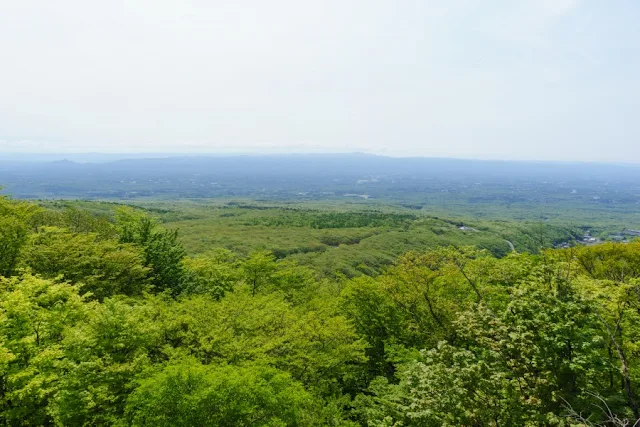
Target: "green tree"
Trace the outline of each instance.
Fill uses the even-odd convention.
[[[341,307],[342,311],[354,326],[359,336],[363,337],[368,343],[366,353],[368,359],[365,383],[377,376],[384,376],[390,379],[394,378],[395,368],[393,364],[389,359],[388,347],[396,344],[411,346],[416,344],[411,328],[411,321],[403,310],[397,307],[393,299],[375,279],[367,277],[352,279],[341,292]]]
[[[276,265],[275,258],[271,252],[265,251],[263,252],[256,252],[252,254],[245,260],[241,264],[241,268],[243,272],[244,281],[249,287],[253,296],[264,287],[271,283],[273,274],[276,270]]]
[[[179,294],[190,285],[186,282],[193,278],[185,268],[183,263],[186,253],[183,246],[178,240],[178,230],[158,230],[159,222],[142,213],[131,208],[119,208],[116,214],[116,221],[121,243],[133,243],[141,247],[144,253],[144,265],[150,269],[149,274],[150,282],[158,292],[168,291],[174,296]]]
[[[0,418],[5,425],[50,425],[52,421],[48,410],[51,399],[57,393],[60,376],[57,366],[63,355],[63,345],[64,331],[83,319],[92,306],[84,303],[75,286],[27,275],[8,279],[0,279]]]
[[[432,346],[442,339],[452,342],[456,335],[456,331],[452,324],[458,313],[469,307],[472,303],[482,301],[487,286],[486,261],[491,259],[486,252],[471,248],[460,249],[450,247],[431,250],[424,253],[409,253],[399,258],[395,265],[378,279],[381,286],[399,308],[412,321],[411,329],[421,336],[424,345]]]
[[[81,290],[100,300],[106,297],[118,294],[139,295],[148,288],[147,280],[148,268],[143,267],[143,254],[133,244],[125,244],[110,240],[102,240],[94,233],[73,233],[63,229],[52,227],[43,227],[31,236],[29,245],[24,256],[24,263],[33,272],[48,278],[60,277],[73,283],[81,285]]]
[[[0,276],[8,277],[14,273],[19,261],[20,254],[27,242],[30,229],[29,224],[30,218],[39,210],[35,205],[23,202],[17,202],[9,199],[4,196],[0,196]]]
[[[281,292],[284,296],[286,300],[296,305],[302,304],[314,298],[314,294],[318,292],[318,282],[315,271],[305,266],[298,265],[298,262],[281,261],[276,264],[276,270],[272,277],[273,283],[273,290]]]
[[[241,273],[236,266],[236,256],[231,252],[224,249],[214,250],[197,257],[184,259],[184,267],[191,273],[192,278],[186,282],[188,283],[183,290],[186,294],[207,294],[212,296],[217,299],[221,298],[228,292],[232,291],[240,278]]]
[[[295,308],[278,293],[251,295],[249,288],[230,293],[219,301],[203,296],[196,296],[166,305],[162,318],[157,322],[165,322],[166,338],[178,348],[186,349],[202,363],[227,363],[237,365],[249,363],[257,363],[269,365],[290,373],[293,378],[325,395],[338,393],[351,374],[350,366],[364,362],[364,343],[357,336],[346,318],[336,314],[333,307],[326,304],[313,308],[303,307]]]
[[[158,321],[160,316],[157,301],[153,299],[141,300],[107,299],[104,303],[95,305],[86,314],[83,321],[67,332],[63,342],[64,358],[58,362],[60,373],[57,392],[51,404],[50,412],[58,425],[116,425],[122,420],[127,397],[136,388],[135,380],[157,364],[167,360],[164,350],[166,346],[164,324]]]
[[[170,365],[146,379],[140,381],[140,385],[129,398],[127,404],[127,418],[132,426],[185,426],[232,426],[236,425],[257,426],[301,426],[324,425],[316,413],[317,404],[309,393],[286,373],[264,366],[233,367],[229,366],[205,366],[193,361],[184,361]]]
[[[402,422],[406,426],[509,425],[564,425],[563,415],[568,404],[582,412],[588,411],[597,416],[594,408],[587,404],[590,391],[598,388],[607,364],[604,349],[604,338],[596,315],[588,302],[578,297],[557,298],[536,284],[515,291],[512,301],[504,311],[496,315],[483,304],[462,314],[455,323],[459,336],[457,346],[442,342],[435,348],[423,351],[420,359],[399,365],[399,384],[392,384],[383,379],[374,382],[370,389],[371,395],[362,395],[358,400],[363,419],[379,425],[387,420]]]

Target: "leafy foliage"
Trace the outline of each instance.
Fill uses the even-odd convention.
[[[132,209],[121,208],[117,213],[117,229],[122,243],[134,243],[142,248],[144,255],[144,266],[150,268],[149,279],[156,291],[168,291],[174,295],[180,293],[189,277],[185,272],[182,262],[186,253],[183,247],[178,241],[178,230],[157,230],[158,222],[143,214]]]
[[[261,366],[241,367],[222,366],[218,367],[206,366],[193,362],[183,362],[175,365],[170,365],[151,376],[140,381],[140,385],[130,397],[127,406],[126,414],[132,426],[169,426],[242,425],[264,426],[314,425],[314,399],[303,387],[288,375],[275,369]]]
[[[0,276],[9,276],[13,274],[19,260],[20,254],[28,239],[29,225],[28,223],[30,219],[38,210],[35,205],[22,202],[16,202],[9,200],[4,196],[0,196]]]
[[[303,253],[280,257],[261,244],[239,253],[218,246],[189,257],[177,232],[139,209],[89,204],[95,211],[71,207],[48,209],[0,198],[0,338],[0,421],[7,425],[221,426],[234,425],[285,426],[522,426],[619,425],[640,418],[640,243],[608,244],[544,250],[539,244],[528,253],[492,251],[483,227],[461,230],[457,222],[371,213],[326,214],[292,211],[277,226],[304,230],[318,220],[346,243],[351,236],[363,237],[357,244],[339,243],[313,260]],[[334,264],[332,259],[368,246],[377,248]],[[222,210],[233,214],[254,209],[235,207]],[[475,246],[456,244],[466,235]],[[399,247],[384,247],[386,237],[389,245],[404,239]],[[528,230],[532,242],[541,230]],[[272,209],[261,212],[272,222]]]
[[[99,299],[118,294],[131,295],[140,295],[147,287],[147,278],[149,269],[143,266],[143,254],[135,245],[123,244],[113,240],[102,240],[94,233],[73,233],[67,230],[51,227],[41,227],[39,232],[32,234],[29,246],[24,256],[24,265],[29,267],[31,271],[47,278],[61,278],[80,285],[83,292],[87,292]]]

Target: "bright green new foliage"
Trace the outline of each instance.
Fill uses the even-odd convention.
[[[302,386],[285,373],[265,366],[238,367],[226,366],[205,366],[188,360],[181,363],[173,364],[140,381],[140,385],[127,401],[126,416],[132,426],[186,427],[212,425],[290,426],[295,425],[320,425],[313,421],[317,405],[313,398]]]
[[[640,245],[636,242],[549,249],[545,243],[576,234],[575,228],[560,229],[537,224],[480,222],[472,227],[450,220],[390,211],[321,210],[235,205],[178,209],[152,206],[159,219],[140,208],[85,202],[52,202],[43,207],[0,197],[0,424],[14,426],[355,426],[378,427],[475,426],[632,426],[640,416]],[[188,230],[184,236],[173,227],[177,222]]]

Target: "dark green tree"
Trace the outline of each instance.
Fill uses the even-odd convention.
[[[149,268],[149,279],[156,292],[168,291],[173,295],[179,295],[192,277],[186,269],[183,262],[187,252],[178,240],[178,231],[159,229],[159,223],[145,214],[130,208],[122,208],[117,211],[117,223],[121,243],[134,243],[143,249],[145,266]]]

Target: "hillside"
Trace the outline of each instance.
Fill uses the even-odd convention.
[[[223,248],[244,256],[256,251],[270,251],[279,259],[293,260],[302,265],[311,267],[324,276],[331,277],[340,274],[352,277],[364,274],[375,274],[391,264],[397,257],[411,250],[423,250],[440,246],[460,246],[471,245],[487,250],[496,256],[503,256],[511,252],[511,243],[517,251],[535,252],[540,247],[549,247],[559,243],[581,240],[585,231],[579,227],[531,222],[468,220],[445,218],[429,215],[423,212],[381,204],[366,204],[346,205],[326,203],[315,204],[217,200],[213,201],[134,202],[159,219],[166,228],[179,230],[179,239],[188,253],[193,256],[205,253],[213,248]],[[55,210],[84,209],[112,218],[120,204],[113,203],[59,201],[42,203]]]
[[[640,324],[640,243],[572,244],[566,249],[545,249],[553,240],[569,238],[575,230],[538,224],[480,221],[467,223],[386,209],[307,208],[231,202],[151,204],[143,209],[112,203],[58,201],[40,204],[0,198],[0,418],[7,425],[129,425],[134,426],[217,425],[295,426],[586,425],[625,425],[623,420],[638,419]],[[606,403],[610,413],[598,409]]]

